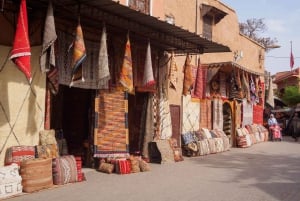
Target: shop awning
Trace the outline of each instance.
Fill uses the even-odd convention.
[[[242,66],[234,62],[230,62],[231,61],[227,62],[212,63],[206,64],[202,64],[203,66],[207,66],[209,68],[217,67],[221,67],[223,71],[224,70],[230,72],[231,72],[233,66],[234,67],[235,67],[250,73],[256,75],[262,76],[265,74],[263,73],[257,72],[248,68]],[[225,68],[228,67],[227,69]]]
[[[101,31],[101,27],[104,22],[113,29],[115,33],[123,33],[128,31],[137,38],[140,38],[141,40],[150,39],[152,44],[162,50],[169,51],[173,51],[176,53],[196,53],[230,52],[230,50],[227,46],[210,41],[196,34],[175,25],[169,24],[154,17],[129,8],[114,1],[110,0],[52,0],[54,8],[54,14],[56,19],[68,21],[75,23],[68,26],[72,26],[77,23],[78,17],[80,12],[80,19],[83,27],[88,27],[95,30]],[[27,0],[27,6],[32,10],[45,10],[45,14],[48,3],[48,0]]]

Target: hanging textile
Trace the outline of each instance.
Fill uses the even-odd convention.
[[[242,119],[242,112],[241,110],[242,104],[236,101],[235,102],[235,124],[236,128],[241,128],[242,121],[241,117]]]
[[[40,63],[41,71],[44,73],[50,71],[51,67],[55,67],[55,59],[54,44],[57,38],[57,34],[56,34],[54,18],[53,13],[52,1],[50,0],[49,3],[46,18],[44,27],[43,40],[42,49],[40,59]]]
[[[226,82],[226,73],[222,72],[220,72],[220,94],[222,98],[226,98],[227,96],[227,94],[226,85],[227,87]]]
[[[243,99],[242,106],[242,127],[244,127],[246,125],[251,125],[253,122],[253,105],[245,99]]]
[[[223,130],[223,103],[222,99],[215,99],[217,98],[213,99],[213,109],[212,107],[213,115],[212,114],[213,121],[213,129],[219,129]]]
[[[273,86],[272,78],[269,76],[268,79],[269,85],[267,97],[266,99],[266,103],[268,103],[273,109],[275,105],[274,101]]]
[[[21,0],[20,8],[19,13],[18,19],[15,36],[12,50],[10,54],[10,58],[18,67],[25,75],[27,79],[31,82],[31,73],[30,58],[31,54],[28,29],[27,9],[26,4],[26,0]]]
[[[82,71],[82,64],[83,62],[86,58],[86,52],[83,35],[82,29],[80,23],[80,21],[77,26],[75,36],[76,34],[73,44],[73,58],[71,67],[72,69],[72,79],[70,85],[71,86],[72,86],[77,82],[84,82],[84,79]]]
[[[72,87],[87,89],[99,89],[98,83],[99,81],[98,75],[99,73],[99,68],[98,64],[99,58],[99,42],[89,41],[91,40],[85,40],[86,54],[87,56],[83,64],[85,68],[82,68],[82,75],[85,81],[83,82],[75,82]],[[55,45],[56,49],[56,54],[63,56],[56,57],[56,64],[58,67],[58,74],[59,84],[69,86],[71,81],[72,75],[72,68],[68,68],[72,65],[72,57],[68,55],[69,49],[69,44],[73,43],[74,37],[70,34],[57,30],[58,39]]]
[[[128,96],[126,92],[121,91],[113,89],[114,90],[100,90],[98,95],[95,101],[96,122],[94,132],[94,143],[95,147],[94,152],[94,157],[99,157],[103,158],[110,157],[128,157],[129,155],[128,125],[128,112]]]
[[[199,127],[202,128],[206,128],[210,130],[212,129],[212,121],[211,110],[212,112],[211,100],[207,99],[204,99],[200,101],[200,123]]]
[[[154,118],[153,101],[154,95],[150,93],[149,93],[147,106],[146,113],[146,119],[144,135],[143,142],[143,146],[142,154],[143,158],[145,158],[149,159],[149,152],[148,145],[154,138],[155,129],[154,128]]]
[[[172,126],[170,109],[169,102],[165,94],[161,94],[160,96],[159,105],[159,111],[160,125],[159,123],[160,129],[159,127],[160,133],[160,139],[167,139],[171,138],[172,134]]]
[[[210,91],[210,83],[212,79],[217,73],[219,71],[220,67],[212,67],[214,68],[209,68],[207,69],[206,84],[206,90],[205,88],[206,93],[206,97],[209,98],[211,96]]]
[[[170,88],[176,89],[175,90],[177,89],[178,77],[178,70],[175,59],[174,53],[172,53],[170,60],[169,73],[168,77],[170,85],[169,84]]]
[[[206,73],[207,68],[201,66],[200,59],[199,57],[198,61],[197,74],[195,84],[194,95],[199,98],[204,98],[206,79]]]
[[[120,82],[124,88],[124,90],[131,94],[135,94],[134,88],[133,77],[133,70],[131,52],[131,47],[129,37],[128,35],[125,48],[125,52],[121,69],[120,78]]]
[[[146,55],[144,69],[143,81],[142,85],[147,87],[155,85],[155,82],[153,74],[152,60],[151,55],[150,40],[148,43]]]
[[[185,95],[185,96],[189,93],[192,88],[193,84],[193,77],[192,73],[191,58],[188,54],[186,57],[186,58],[184,66],[184,73],[183,90],[183,95]]]
[[[108,57],[107,48],[107,37],[105,24],[103,27],[101,39],[100,44],[99,56],[98,63],[98,70],[99,68],[98,75],[98,88],[101,89],[108,89],[109,87],[110,74],[109,67]]]

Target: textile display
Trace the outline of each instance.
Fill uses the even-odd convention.
[[[39,62],[39,58],[41,46],[36,46],[31,48],[32,56],[31,64],[32,76],[31,84],[29,84],[27,78],[20,71],[10,59],[6,61],[6,57],[0,57],[0,62],[5,64],[0,74],[0,78],[1,82],[0,87],[1,92],[0,101],[0,131],[1,135],[0,144],[0,166],[4,166],[6,148],[7,149],[12,146],[27,145],[33,146],[37,144],[39,139],[38,135],[38,131],[44,128],[45,114],[45,105],[46,83],[46,75],[40,71]],[[9,46],[0,46],[0,55],[8,55],[11,49]]]
[[[205,90],[206,88],[205,83],[206,85],[207,68],[202,66],[201,67],[200,59],[199,57],[198,62],[198,64],[196,78],[195,82],[194,93],[193,93],[195,97],[202,99],[205,97]]]
[[[174,157],[174,153],[171,147],[169,140],[156,140],[155,142],[159,151],[161,155],[161,163],[174,162],[175,162]]]
[[[257,105],[253,105],[253,123],[256,124],[263,124],[263,110],[264,112],[263,106]]]
[[[172,53],[170,60],[169,72],[168,76],[170,89],[171,88],[172,88],[176,90],[177,89],[178,79],[178,69],[175,59],[174,53]]]
[[[55,130],[53,129],[49,129],[51,130],[41,130],[39,133],[40,141],[40,145],[54,144],[58,144],[57,143],[55,135]]]
[[[141,171],[139,165],[139,163],[140,157],[136,157],[130,156],[131,173],[137,173]]]
[[[53,67],[53,69],[52,67],[48,73],[47,71],[47,77],[49,89],[50,90],[52,94],[56,95],[58,93],[59,87],[59,80],[58,75],[59,77],[59,71],[57,67]]]
[[[198,155],[200,155],[201,156],[210,154],[210,152],[209,143],[207,139],[203,139],[205,140],[198,141],[196,142],[198,147]]]
[[[200,122],[199,127],[202,128],[212,129],[212,116],[211,112],[212,108],[211,100],[207,99],[202,99],[204,100],[200,100]]]
[[[227,87],[226,80],[226,73],[222,72],[219,72],[220,84],[220,94],[222,98],[224,98],[228,97],[227,94],[226,85]]]
[[[211,68],[208,68],[207,70],[206,83],[206,87],[205,92],[206,90],[206,97],[209,98],[211,97],[210,84],[210,83],[213,78],[218,72],[220,68],[221,67],[215,67]]]
[[[230,144],[229,138],[227,137],[222,137],[223,143],[223,151],[228,151],[229,150],[231,145]]]
[[[85,40],[86,54],[87,56],[82,64],[83,66],[82,71],[82,75],[84,78],[84,82],[75,82],[72,87],[87,89],[99,89],[99,71],[100,73],[99,65],[97,65],[99,61],[99,43],[93,42],[94,41]],[[69,86],[71,82],[72,74],[72,68],[68,67],[72,65],[72,58],[69,54],[70,52],[68,44],[72,43],[74,39],[72,36],[67,33],[57,30],[58,39],[56,43],[57,49],[57,54],[65,56],[56,57],[56,64],[59,68],[58,69],[58,74],[59,84]]]
[[[244,127],[246,125],[251,125],[253,122],[253,105],[250,103],[245,99],[243,99],[242,106],[242,126]]]
[[[205,128],[201,128],[200,131],[205,139],[211,139],[212,137],[211,133],[210,133],[209,129]]]
[[[139,160],[139,165],[141,172],[151,171],[149,170],[151,170],[149,165],[146,161],[142,160]]]
[[[237,102],[236,100],[234,106],[235,110],[234,108],[235,118],[235,123],[236,127],[241,127],[242,123],[242,118],[241,120],[242,116],[242,104]]]
[[[193,86],[193,78],[191,62],[191,57],[188,55],[187,54],[184,66],[184,72],[183,70],[184,75],[183,88],[183,94],[184,96],[188,95],[188,94],[192,88]]]
[[[125,48],[125,52],[121,69],[120,76],[120,82],[124,88],[124,90],[131,94],[135,94],[134,88],[133,77],[133,68],[132,64],[131,47],[129,38],[128,36]]]
[[[100,42],[100,46],[98,62],[98,70],[99,68],[98,75],[98,88],[101,89],[108,89],[109,87],[109,81],[111,77],[110,75],[109,66],[108,56],[107,47],[107,41],[106,26],[104,25],[103,27],[102,34]]]
[[[99,166],[98,171],[109,174],[113,173],[114,169],[114,164],[103,162],[101,162]]]
[[[19,168],[17,164],[14,163],[8,166],[0,167],[0,199],[5,198],[7,198],[11,196],[17,195],[21,193],[22,193],[22,187],[21,183],[22,179],[20,175],[19,174]]]
[[[250,99],[250,89],[249,84],[248,73],[244,71],[242,71],[241,79],[242,83],[242,89],[244,93],[244,97],[248,102],[252,101]]]
[[[77,174],[77,181],[80,182],[84,180],[84,173],[82,171],[82,158],[80,156],[76,156],[75,158],[76,162]]]
[[[118,174],[130,174],[131,172],[131,167],[130,160],[128,160],[125,158],[118,158],[110,160],[111,164],[115,165],[114,166],[114,172]]]
[[[27,79],[31,82],[31,71],[30,58],[31,54],[29,37],[28,26],[27,11],[26,0],[21,0],[18,19],[17,24],[15,36],[13,44],[13,47],[10,53],[10,58],[18,67],[25,75]]]
[[[215,140],[216,151],[217,153],[222,152],[224,151],[224,147],[223,140],[222,138],[214,138]]]
[[[39,145],[35,146],[36,150],[36,158],[55,158],[59,157],[59,152],[57,144],[48,144],[46,145]]]
[[[55,59],[54,44],[57,38],[57,36],[55,26],[55,22],[53,14],[53,10],[52,1],[49,1],[46,17],[45,21],[43,37],[42,49],[40,59],[40,67],[42,72],[44,73],[50,71],[51,67],[55,67]]]
[[[36,158],[35,157],[35,147],[33,146],[27,146],[21,145],[23,146],[14,146],[10,147],[6,150],[5,159],[5,165],[9,165],[13,163],[15,163],[19,165],[24,161],[27,160]]]
[[[109,157],[125,157],[129,156],[129,152],[128,119],[128,94],[125,92],[117,90],[100,90],[95,101],[95,116],[96,120],[94,132],[94,157],[106,158]]]
[[[213,113],[212,117],[213,121],[213,129],[219,129],[223,130],[223,103],[222,99],[213,99]]]
[[[152,60],[151,53],[150,41],[149,41],[147,46],[147,50],[146,55],[144,69],[143,82],[143,86],[151,86],[155,85],[155,82],[153,74]]]
[[[170,109],[169,102],[165,94],[166,93],[161,93],[160,99],[159,102],[159,139],[170,139],[172,135],[172,126]]]
[[[186,132],[188,133],[183,133],[182,136],[183,144],[185,145],[189,144],[198,140],[197,136],[193,133],[195,132]]]
[[[82,64],[86,58],[86,50],[84,41],[82,28],[79,22],[76,28],[76,30],[75,37],[72,46],[73,47],[72,64],[71,63],[72,74],[71,72],[72,77],[71,81],[70,86],[72,86],[77,82],[84,82],[85,80],[83,76],[83,72],[82,68],[83,68]]]
[[[147,103],[146,116],[146,122],[144,135],[143,142],[142,156],[145,158],[149,158],[149,152],[148,145],[154,138],[154,119],[153,102],[152,100],[154,96],[151,94],[149,94]]]
[[[48,158],[49,159],[33,159],[27,160],[21,163],[20,170],[20,174],[22,178],[22,181],[23,191],[29,193],[43,189],[49,188],[53,186],[52,171],[52,159]]]
[[[53,166],[52,164],[53,179],[53,183],[56,185],[64,185],[64,184],[77,182],[78,175],[77,172],[77,166],[75,158],[73,155],[65,155],[67,156],[62,156],[54,159],[52,160]]]
[[[193,101],[191,95],[185,95],[187,96],[182,96],[182,120],[182,134],[190,132],[198,131],[200,128],[200,102],[198,101]]]
[[[208,142],[210,153],[211,154],[217,153],[218,152],[217,148],[220,148],[216,146],[217,144],[217,143],[216,139],[219,139],[217,138],[208,138],[207,140]]]

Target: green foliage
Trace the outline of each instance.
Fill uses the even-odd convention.
[[[296,106],[299,102],[300,104],[300,96],[299,87],[295,86],[287,86],[285,89],[283,96],[282,95],[282,100],[289,106]]]

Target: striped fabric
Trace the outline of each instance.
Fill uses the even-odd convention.
[[[20,174],[22,178],[23,191],[29,193],[43,189],[45,189],[49,188],[53,186],[52,169],[52,159],[48,158],[46,159],[33,159],[27,160],[21,163],[20,170]]]
[[[98,95],[95,101],[96,120],[94,132],[94,143],[95,147],[94,152],[94,157],[100,157],[104,158],[109,157],[127,157],[129,153],[128,146],[128,122],[127,118],[128,108],[127,93],[122,91],[114,90],[100,90]]]
[[[23,161],[27,160],[36,158],[35,157],[35,147],[33,146],[27,146],[21,145],[23,146],[14,146],[10,147],[6,150],[5,161],[5,165],[9,165],[13,163],[17,163],[19,166]]]
[[[209,99],[204,99],[200,101],[200,123],[199,127],[202,128],[212,129],[212,120],[211,109],[212,111],[211,100]]]
[[[75,157],[72,155],[66,155],[68,156],[63,156],[53,159],[52,171],[53,173],[53,183],[56,185],[64,185],[64,184],[77,182],[78,175],[77,172],[77,165]]]
[[[222,99],[213,99],[213,129],[219,129],[223,130],[223,103]]]
[[[73,54],[71,67],[72,69],[72,77],[71,81],[70,86],[72,86],[77,82],[83,82],[84,80],[82,69],[82,64],[83,62],[86,58],[86,51],[83,36],[82,28],[80,24],[78,24],[76,30],[76,35],[73,44]]]

